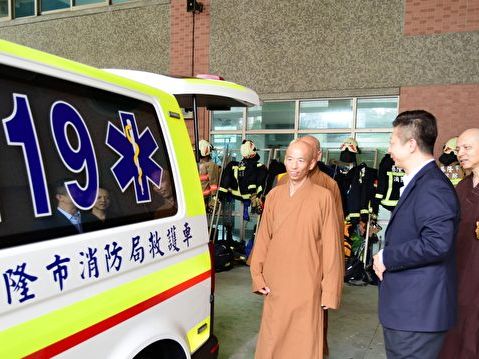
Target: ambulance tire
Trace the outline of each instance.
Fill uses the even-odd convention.
[[[144,349],[133,358],[135,359],[186,359],[186,355],[183,350],[180,344],[172,340],[163,340],[153,344],[149,346]]]

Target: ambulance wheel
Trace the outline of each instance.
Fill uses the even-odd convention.
[[[186,356],[181,346],[176,342],[172,340],[164,340],[153,344],[144,349],[133,358],[137,359],[186,359]]]

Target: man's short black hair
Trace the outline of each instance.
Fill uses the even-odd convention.
[[[63,178],[58,180],[53,183],[53,187],[54,189],[55,195],[67,195],[68,193],[66,189],[65,182],[69,182],[75,180],[72,178]]]
[[[438,134],[436,117],[434,115],[424,110],[413,110],[411,111],[405,111],[399,114],[393,122],[393,127],[402,127],[407,130],[409,138],[400,139],[404,142],[411,138],[415,140],[422,153],[433,154],[434,146]]]

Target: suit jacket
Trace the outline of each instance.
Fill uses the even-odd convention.
[[[52,237],[56,237],[54,238],[77,234],[79,233],[76,227],[72,224],[68,218],[57,209],[54,209],[52,214],[50,217],[42,218],[37,220],[38,224],[37,223],[38,230],[43,230],[45,233],[45,237],[51,238]],[[98,218],[88,212],[81,211],[81,224],[83,232],[87,232],[97,228],[95,226],[96,223],[100,222]]]
[[[454,241],[459,215],[459,207],[456,194],[451,183],[434,162],[430,162],[415,175],[402,194],[396,207],[392,213],[385,237],[385,247],[383,253],[383,261],[387,269],[379,288],[379,317],[383,327],[398,330],[425,332],[445,331],[454,324],[456,317],[456,277]]]

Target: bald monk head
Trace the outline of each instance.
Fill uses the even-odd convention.
[[[467,170],[471,170],[473,173],[475,182],[479,180],[479,128],[473,128],[465,130],[458,138],[457,141],[457,156],[459,160],[462,167]]]
[[[290,181],[294,188],[293,192],[303,184],[308,174],[316,165],[316,160],[313,156],[315,150],[310,145],[303,141],[299,140],[295,140],[290,143],[287,149],[284,162]]]
[[[313,149],[313,157],[317,160],[315,161],[320,161],[322,156],[322,152],[320,144],[320,141],[315,137],[311,135],[307,135],[298,139],[300,140],[298,141],[302,141],[310,145]]]

